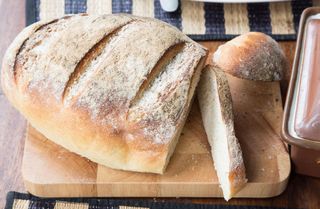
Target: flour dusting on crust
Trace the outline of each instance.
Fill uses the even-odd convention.
[[[33,34],[25,44],[18,56],[18,62],[22,67],[18,76],[18,82],[22,91],[39,90],[43,95],[45,101],[49,91],[58,103],[62,103],[64,108],[71,108],[85,110],[92,122],[108,129],[110,134],[119,134],[125,131],[129,141],[142,136],[153,143],[160,144],[168,143],[175,135],[182,116],[189,104],[189,90],[194,72],[200,60],[206,53],[204,49],[173,27],[156,20],[140,18],[132,16],[89,16],[76,15],[56,21],[44,27]],[[151,83],[142,90],[141,87],[145,80],[150,79],[150,74],[164,54],[178,43],[185,43],[177,55],[170,59]],[[94,45],[117,29],[123,26],[105,42],[101,51],[95,56],[86,60],[87,64],[77,79],[72,82],[70,88],[68,82],[76,69],[79,62],[85,59],[85,55],[94,47],[102,47]],[[140,91],[142,91],[142,96],[131,106],[131,102]],[[67,87],[69,91],[64,99],[64,92]],[[140,134],[129,133],[131,131]]]

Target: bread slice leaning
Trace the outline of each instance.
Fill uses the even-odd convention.
[[[219,182],[223,191],[224,198],[228,200],[234,196],[247,182],[242,154],[239,142],[235,135],[234,124],[234,120],[232,106],[232,99],[226,76],[218,67],[212,66],[206,66],[202,73],[200,82],[198,88],[198,98],[203,121],[205,129],[210,145],[215,168],[218,176]]]

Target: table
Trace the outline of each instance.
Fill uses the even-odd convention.
[[[26,121],[9,103],[0,88],[0,208],[3,208],[5,204],[5,196],[8,191],[13,191],[26,192],[23,185],[21,170],[22,159],[24,144],[24,137],[26,126]],[[299,175],[293,172],[290,178],[288,186],[284,193],[277,197],[264,199],[232,199],[227,203],[221,198],[168,198],[160,200],[175,201],[189,203],[222,204],[247,205],[255,205],[280,207],[301,208],[316,209],[320,208],[320,179]],[[1,62],[5,50],[13,39],[25,25],[25,13],[24,0],[9,0],[11,1],[0,0],[0,54]],[[290,66],[292,64],[295,48],[295,42],[280,42],[289,60]],[[208,42],[200,42],[210,50],[210,53],[214,52],[219,45],[223,43],[219,41],[212,41]],[[286,92],[290,75],[290,72],[286,72],[285,77],[281,84],[283,99],[285,99]]]

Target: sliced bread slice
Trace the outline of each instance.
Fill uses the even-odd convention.
[[[208,66],[203,71],[198,89],[198,98],[203,121],[205,129],[210,145],[215,168],[223,193],[224,197],[227,201],[235,195],[247,182],[242,154],[239,142],[235,135],[234,124],[234,119],[233,115],[231,94],[226,76],[222,70],[215,66]]]

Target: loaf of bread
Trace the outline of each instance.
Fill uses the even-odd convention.
[[[232,102],[231,94],[226,76],[222,70],[214,66],[207,66],[202,73],[197,93],[202,117],[205,129],[211,149],[215,169],[217,173],[218,179],[223,192],[224,197],[227,201],[234,196],[247,182],[244,163],[239,142],[235,135]]]
[[[206,58],[207,51],[175,28],[158,20],[125,15],[113,15],[93,16],[82,14],[68,16],[47,22],[38,22],[24,29],[10,46],[5,55],[2,68],[2,88],[9,100],[27,119],[36,129],[49,139],[58,144],[93,161],[112,168],[142,172],[163,173],[177,142],[188,113],[195,89]]]
[[[233,39],[220,46],[213,56],[213,62],[217,64],[224,71],[234,76],[245,79],[263,81],[276,81],[281,80],[288,66],[284,53],[278,43],[269,36],[259,32],[249,32]]]

